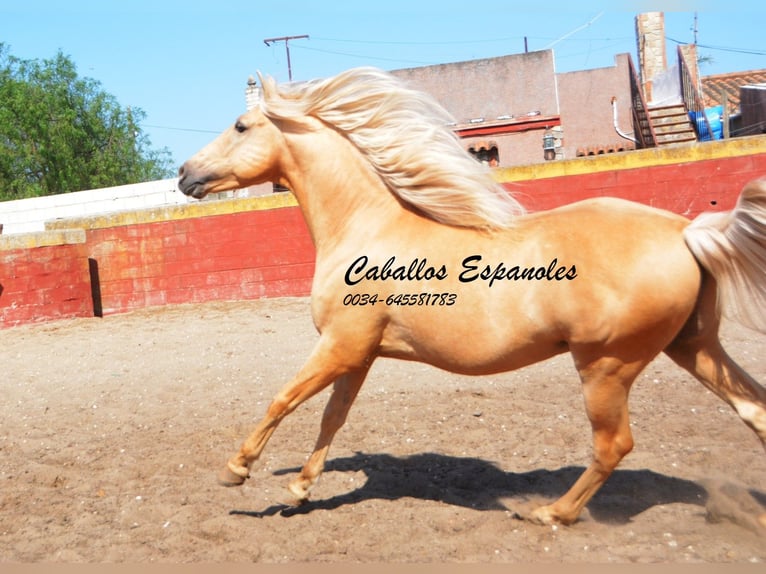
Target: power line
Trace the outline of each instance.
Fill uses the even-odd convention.
[[[570,36],[590,26],[604,14],[603,10],[589,21],[575,29],[557,39],[553,42],[546,46],[544,49],[549,49],[560,42],[566,39]]]
[[[370,60],[416,64],[427,65],[431,65],[435,62],[429,62],[395,58],[378,57],[339,51],[329,50],[303,46],[301,46],[297,49],[317,52],[356,58]]]
[[[697,46],[705,49],[722,51],[738,53],[750,55],[766,55],[766,50],[758,50],[739,48],[709,45],[705,44],[697,44]],[[681,44],[684,45],[689,43],[685,42],[668,37],[666,39],[677,44]]]
[[[435,45],[452,45],[471,44],[488,43],[503,42],[513,40],[519,40],[523,36],[487,39],[467,40],[433,41],[399,41],[377,40],[362,40],[334,38],[316,37],[315,35],[314,39],[322,41],[342,43],[378,45],[400,45],[404,46],[411,45],[420,46]]]
[[[552,41],[560,39],[548,36],[539,36],[519,35],[515,36],[475,39],[435,41],[400,41],[378,40],[366,40],[335,38],[312,36],[312,40],[341,43],[371,45],[389,45],[412,46],[431,46],[477,44],[488,44],[523,40],[525,38],[542,41]],[[566,40],[570,42],[608,42],[630,40],[634,40],[633,36],[625,36],[623,37],[591,38],[567,38]]]
[[[312,35],[312,39],[320,41],[364,45],[430,46],[451,45],[480,44],[516,41],[527,38],[535,40],[551,40],[551,37],[509,37],[479,40],[451,41],[438,41],[434,42],[367,40],[360,40],[316,37]],[[432,65],[443,62],[418,60],[367,55],[353,52],[313,47],[301,46],[297,49],[367,60],[422,65]],[[599,48],[589,48],[588,52],[583,52],[576,54],[568,54],[564,56],[557,54],[557,58],[577,56],[586,53],[608,49],[619,45],[623,42],[633,38],[609,38],[587,39],[562,38],[555,39],[554,44],[560,41],[575,42],[612,42],[606,46]]]

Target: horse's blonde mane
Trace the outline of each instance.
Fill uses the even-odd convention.
[[[404,201],[431,218],[449,225],[477,228],[507,228],[516,216],[524,212],[523,208],[491,175],[489,168],[476,161],[460,145],[456,136],[449,126],[453,121],[449,113],[429,95],[406,87],[402,81],[376,68],[355,68],[331,78],[303,83],[277,85],[273,78],[260,78],[264,91],[259,105],[266,116],[277,119],[295,120],[303,116],[315,117],[345,134],[378,173],[390,190]]]

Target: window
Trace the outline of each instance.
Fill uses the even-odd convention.
[[[476,142],[471,144],[468,150],[477,160],[491,167],[499,167],[499,155],[496,143],[494,142]]]

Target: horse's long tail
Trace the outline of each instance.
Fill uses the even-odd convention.
[[[742,191],[735,208],[729,212],[704,213],[694,220],[684,231],[685,241],[697,260],[716,280],[718,287],[718,306],[723,315],[766,334],[766,178],[747,183]]]

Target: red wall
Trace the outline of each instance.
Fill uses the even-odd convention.
[[[87,230],[87,241],[92,256],[97,262],[101,306],[105,315],[156,305],[268,297],[307,295],[310,291],[314,268],[314,250],[301,213],[297,207],[281,208]]]
[[[727,210],[733,208],[740,191],[748,181],[766,176],[766,153],[744,156],[713,159],[684,164],[675,164],[606,171],[505,183],[506,187],[531,211],[543,210],[587,198],[603,196],[616,196],[679,213],[692,218],[705,211]]]
[[[50,229],[84,228],[85,243],[14,249],[0,243],[0,328],[43,320],[118,313],[156,305],[283,296],[301,296],[310,294],[315,252],[301,213],[289,196],[196,203],[162,212],[129,212],[106,217],[50,222]],[[747,145],[756,146],[725,157],[687,161],[673,157],[677,152],[615,154],[623,158],[592,158],[532,167],[529,172],[514,168],[497,172],[505,184],[529,210],[545,209],[589,197],[608,195],[618,196],[693,216],[702,211],[732,208],[742,187],[749,181],[766,175],[766,153],[761,139]],[[623,162],[619,169],[612,167],[613,162]]]
[[[85,243],[12,249],[0,252],[0,327],[8,327],[17,325],[58,319],[93,316],[93,309],[87,252]]]

